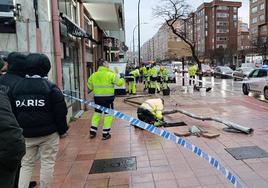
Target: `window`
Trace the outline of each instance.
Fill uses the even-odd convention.
[[[217,26],[228,26],[228,22],[220,21],[218,21],[216,22]]]
[[[251,0],[251,3],[253,3],[257,2],[257,0]]]
[[[251,13],[256,13],[258,9],[258,7],[256,6],[251,9]]]
[[[218,5],[217,10],[229,10],[229,7],[225,6],[219,6]]]
[[[236,21],[237,19],[237,15],[233,15],[233,20]]]
[[[238,8],[237,7],[233,7],[233,12],[236,13],[237,13]]]
[[[258,69],[256,70],[255,70],[249,74],[249,77],[252,78],[253,76],[253,78],[257,77],[258,73],[259,73],[259,69]]]
[[[260,15],[259,18],[259,19],[261,22],[265,20],[265,16],[264,15]]]
[[[257,23],[257,17],[253,17],[255,18],[252,18],[251,23],[253,24]]]
[[[267,77],[267,71],[265,70],[260,69],[257,77]]]
[[[251,31],[252,34],[256,34],[257,32],[257,28],[252,28]]]
[[[225,33],[229,32],[229,29],[217,29],[216,32],[219,33]]]
[[[217,15],[216,16],[220,18],[226,18],[230,15],[227,13],[217,13]]]
[[[234,27],[237,27],[237,22],[235,21],[234,23]]]
[[[216,45],[216,48],[227,48],[227,45],[225,44],[220,44]]]
[[[260,32],[262,33],[267,32],[267,26],[265,25],[260,27]]]
[[[260,5],[260,10],[264,10],[265,6],[265,4],[263,3],[261,4]]]
[[[227,37],[226,37],[220,36],[222,37],[217,37],[217,41],[227,41]]]

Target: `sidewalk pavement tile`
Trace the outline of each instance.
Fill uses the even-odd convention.
[[[102,141],[102,128],[100,125],[96,139],[89,139],[89,132],[90,120],[93,110],[89,110],[83,114],[81,118],[71,123],[70,129],[66,138],[60,140],[60,146],[55,167],[54,180],[53,188],[125,188],[129,187],[134,188],[160,188],[164,187],[169,188],[229,188],[233,187],[222,174],[210,165],[203,159],[199,158],[189,151],[184,148],[164,139],[142,130],[137,129],[131,126],[126,122],[115,119],[111,131],[112,138],[108,140]],[[268,188],[268,158],[244,160],[245,161],[236,160],[225,151],[225,147],[235,147],[253,145],[257,145],[268,152],[268,128],[260,124],[260,118],[267,117],[267,109],[249,108],[253,101],[245,102],[240,100],[238,96],[226,94],[225,98],[219,98],[217,93],[208,94],[211,98],[207,100],[196,94],[191,96],[178,93],[168,97],[164,97],[166,101],[165,105],[167,109],[172,109],[176,106],[174,100],[178,103],[177,107],[200,115],[209,116],[218,116],[255,129],[255,133],[250,136],[242,134],[235,134],[222,131],[224,125],[213,122],[195,120],[179,113],[170,115],[172,119],[185,121],[188,126],[180,127],[164,128],[167,130],[176,132],[183,129],[187,130],[192,125],[196,125],[209,130],[218,132],[222,135],[214,139],[199,138],[192,136],[184,138],[189,142],[199,147],[220,161],[225,167],[233,172],[245,187],[249,187]],[[98,159],[125,157],[136,156],[137,164],[137,171],[90,174],[89,173],[93,160]],[[115,102],[115,109],[136,117],[136,107],[131,106],[123,103],[123,98],[117,98]],[[38,180],[40,165],[36,165],[33,174],[33,180]]]

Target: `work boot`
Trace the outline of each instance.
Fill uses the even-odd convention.
[[[37,182],[36,181],[32,181],[29,183],[29,187],[27,188],[35,188],[37,186]]]
[[[111,135],[109,133],[104,135],[103,136],[102,140],[107,140],[111,138]]]
[[[92,139],[96,137],[96,134],[94,134],[90,133],[90,139]]]

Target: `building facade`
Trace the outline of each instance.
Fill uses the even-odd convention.
[[[180,58],[184,56],[190,56],[190,54],[189,47],[178,37],[174,34],[173,33],[171,29],[165,24],[163,24],[155,35],[149,40],[144,43],[141,48],[141,56],[143,57],[143,61],[157,61],[171,60]],[[174,27],[180,27],[180,23],[176,23]]]
[[[238,47],[237,45],[238,55],[238,59],[237,66],[239,66],[243,63],[245,63],[245,57],[246,55],[251,53],[251,48],[250,35],[248,25],[247,23],[242,23],[244,22],[240,21],[238,23],[238,36],[237,41]]]
[[[250,0],[250,33],[252,49],[252,55],[258,56],[262,56],[261,60],[262,59],[266,59],[268,54],[268,0]]]
[[[52,67],[48,77],[67,93],[76,97],[87,98],[88,94],[87,87],[87,79],[97,68],[97,59],[104,58],[110,61],[124,61],[124,55],[126,48],[124,44],[125,40],[124,23],[124,0],[103,0],[99,1],[89,0],[82,1],[78,0],[51,0],[41,1],[35,0],[31,1],[19,0],[1,0],[0,5],[0,51],[15,51],[27,54],[36,52],[45,54],[49,57]],[[76,114],[85,107],[78,102],[66,98],[70,117]]]
[[[238,9],[242,6],[241,2],[224,1],[220,0],[215,0],[209,3],[204,3],[198,7],[195,13],[196,21],[195,25],[196,29],[196,38],[195,38],[198,55],[205,60],[213,61],[210,63],[215,63],[223,65],[226,64],[232,64],[234,60],[232,59],[237,56],[237,45],[238,23]]]

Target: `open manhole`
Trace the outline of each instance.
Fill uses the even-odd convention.
[[[167,127],[173,127],[182,126],[186,126],[187,124],[185,122],[181,121],[179,122],[168,122],[162,126]]]
[[[136,158],[137,157],[124,157],[120,158],[104,159],[94,160],[91,168],[89,174],[104,173],[109,172],[113,172],[128,171],[135,170],[137,169]]]
[[[240,160],[246,159],[263,158],[268,157],[268,153],[262,149],[257,146],[247,146],[245,147],[229,148],[225,148],[226,151],[232,155],[235,159]]]

